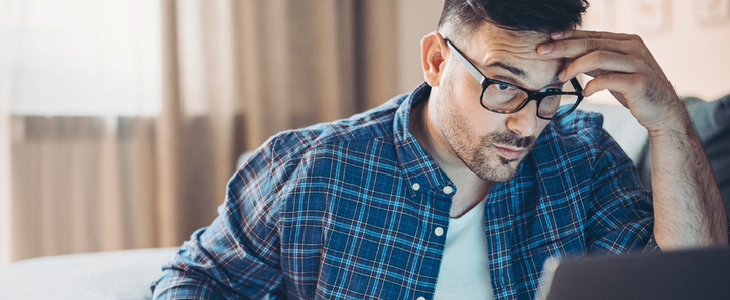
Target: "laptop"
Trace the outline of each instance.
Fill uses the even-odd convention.
[[[725,300],[730,299],[730,247],[693,250],[686,250],[666,253],[638,254],[610,257],[585,257],[572,260],[559,260],[550,259],[545,262],[538,292],[536,298],[542,300],[557,300],[590,299],[594,300],[611,299],[658,299],[673,300],[686,299]]]

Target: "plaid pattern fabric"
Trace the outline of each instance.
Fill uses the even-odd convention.
[[[344,120],[281,133],[268,140],[230,180],[226,200],[219,208],[219,216],[209,227],[198,230],[164,266],[162,279],[153,284],[155,299],[259,299],[268,295],[270,299],[419,299],[432,299],[446,235],[435,235],[436,227],[448,232],[450,202],[456,188],[407,130],[411,104],[427,98],[431,88],[423,84],[410,94],[397,97],[377,108]],[[658,250],[652,234],[653,218],[648,200],[651,195],[641,190],[633,163],[602,128],[602,115],[579,112],[565,119],[551,122],[538,139],[533,151],[524,160],[516,177],[510,182],[493,186],[485,205],[485,230],[489,251],[489,267],[495,299],[529,299],[534,297],[543,263],[549,256],[571,257],[594,253],[613,255],[635,250]]]

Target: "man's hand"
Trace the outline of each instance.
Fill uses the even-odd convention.
[[[568,62],[558,77],[564,82],[582,73],[595,77],[585,85],[583,95],[587,96],[604,89],[609,90],[619,102],[629,109],[634,116],[649,132],[654,210],[655,220],[654,232],[658,245],[664,250],[715,245],[728,245],[728,225],[722,200],[711,168],[705,156],[699,139],[685,107],[662,71],[640,38],[636,35],[570,30],[551,34],[553,41],[539,46],[537,52],[545,58],[564,59]]]
[[[560,80],[566,82],[582,73],[594,77],[584,88],[583,96],[589,96],[603,89],[609,90],[620,103],[629,109],[636,119],[651,132],[666,129],[669,125],[674,125],[684,118],[688,118],[681,102],[674,89],[639,36],[618,33],[569,30],[550,34],[554,42],[538,46],[537,51],[541,56],[551,58],[564,58],[569,62],[559,76]]]

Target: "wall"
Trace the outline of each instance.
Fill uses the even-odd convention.
[[[730,92],[730,38],[730,0],[714,1],[724,7],[718,18],[711,22],[704,21],[700,16],[703,5],[712,4],[713,1],[659,0],[649,1],[625,0],[594,0],[585,18],[587,28],[639,34],[669,79],[675,86],[681,96],[695,96],[708,100],[713,100]],[[647,18],[646,10],[653,7],[659,8],[654,12],[648,11],[648,16],[657,18]],[[592,22],[598,18],[604,20],[597,22]]]
[[[443,6],[444,0],[398,0],[397,7],[399,14],[397,25],[399,39],[398,40],[398,90],[401,94],[409,92],[413,89],[420,83],[424,81],[420,59],[420,41],[422,37],[431,32],[437,30],[438,20]]]

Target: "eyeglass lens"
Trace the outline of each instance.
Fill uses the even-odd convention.
[[[494,83],[489,85],[484,90],[482,96],[482,105],[490,109],[498,111],[512,111],[516,109],[528,98],[528,94],[524,91],[509,85]],[[578,96],[574,95],[551,95],[543,98],[539,103],[537,114],[542,117],[549,118],[557,116],[560,106],[565,105],[572,107],[578,100]],[[560,89],[564,92],[574,92],[575,90],[571,83],[567,83]],[[567,111],[567,108],[561,111]]]

